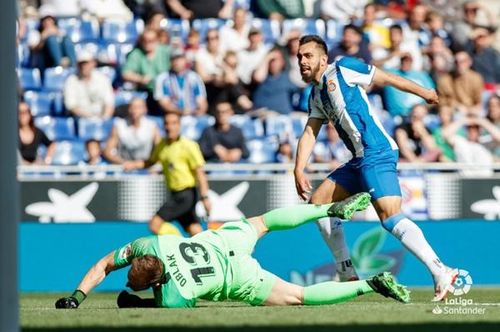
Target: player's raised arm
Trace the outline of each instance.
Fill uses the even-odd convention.
[[[323,119],[309,118],[305,127],[303,134],[299,140],[297,149],[294,173],[297,192],[302,199],[307,200],[312,187],[307,177],[305,176],[304,171],[315,144],[318,133],[323,123]]]
[[[83,301],[93,288],[100,284],[109,273],[117,268],[114,263],[114,258],[115,250],[99,260],[86,274],[77,288],[70,297],[62,298],[57,301],[55,305],[57,309],[70,309],[77,308]]]
[[[377,85],[381,86],[390,85],[400,90],[417,95],[425,99],[427,103],[432,104],[439,104],[439,99],[437,94],[434,89],[427,89],[405,78],[389,73],[377,68],[375,71],[373,82]]]

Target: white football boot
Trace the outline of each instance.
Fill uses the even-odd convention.
[[[453,286],[452,286],[455,282],[459,274],[458,269],[454,269],[449,267],[445,267],[445,272],[438,277],[434,279],[435,291],[435,295],[431,302],[437,302],[441,301],[445,299],[449,291],[453,291]]]

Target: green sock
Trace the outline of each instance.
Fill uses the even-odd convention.
[[[365,294],[375,292],[365,280],[359,280],[361,281],[343,282],[333,282],[333,281],[316,284],[304,288],[304,305],[317,305],[334,304],[344,302]]]
[[[265,224],[270,231],[283,230],[291,229],[311,221],[328,216],[327,211],[334,204],[329,204],[320,205],[308,204],[301,204],[288,207],[275,209],[268,212],[263,215]]]

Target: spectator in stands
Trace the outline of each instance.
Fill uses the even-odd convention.
[[[188,34],[186,43],[184,48],[189,67],[190,69],[194,68],[194,66],[196,59],[198,51],[201,49],[200,40],[200,36],[198,31],[194,29],[191,29]]]
[[[67,67],[76,65],[76,56],[74,44],[72,42],[68,37],[64,36],[57,26],[56,19],[51,15],[41,17],[38,33],[34,32],[31,33],[29,42],[34,54],[33,60],[36,67],[40,69],[42,73],[48,67],[62,66]]]
[[[352,0],[348,1],[342,0],[322,0],[321,3],[321,16],[326,20],[332,19],[341,23],[350,21],[350,20],[362,18],[363,16],[364,6],[367,4],[368,0]]]
[[[101,147],[101,142],[95,139],[90,139],[85,142],[85,144],[87,156],[86,160],[84,162],[85,165],[107,165],[107,162],[102,158]]]
[[[349,24],[344,27],[343,34],[343,38],[340,44],[336,47],[331,50],[328,54],[328,63],[332,63],[337,57],[342,56],[349,56],[357,58],[369,64],[372,60],[372,57],[367,45],[366,41],[363,41],[363,32],[360,27],[353,24]]]
[[[490,122],[500,131],[500,96],[497,94],[492,94],[489,98],[487,102],[487,114],[486,119]],[[494,140],[492,136],[486,131],[488,130],[483,130],[481,139],[485,144],[487,148],[491,151],[496,161],[496,162],[500,162],[500,143]]]
[[[426,105],[422,104],[418,104],[413,107],[409,120],[398,126],[395,132],[395,138],[400,150],[400,158],[402,161],[413,162],[433,162],[438,160],[440,156],[440,152],[431,134],[425,125],[424,120],[428,113]]]
[[[384,88],[384,96],[386,107],[389,112],[392,116],[408,116],[413,106],[424,102],[422,98],[406,93],[389,86]],[[409,53],[402,55],[400,70],[390,70],[388,71],[411,80],[429,89],[434,87],[434,84],[429,74],[423,71],[418,71],[412,70],[413,57]]]
[[[456,157],[452,146],[447,142],[443,136],[443,131],[449,127],[453,121],[454,110],[449,106],[439,106],[438,114],[440,121],[440,126],[434,129],[432,133],[435,143],[437,147],[441,152],[440,161],[447,162],[456,161]]]
[[[289,163],[293,162],[294,158],[294,151],[291,143],[289,139],[284,139],[279,142],[279,144],[278,149],[276,153],[275,161],[279,163]]]
[[[431,36],[430,32],[427,28],[425,21],[428,13],[428,7],[422,4],[420,4],[413,7],[410,11],[408,16],[407,25],[408,23],[407,29],[404,30],[404,37],[405,41],[417,44],[419,48],[424,48],[429,45]]]
[[[403,30],[401,25],[394,24],[390,27],[389,32],[390,42],[391,46],[387,49],[376,48],[373,52],[373,64],[377,66],[382,66],[385,70],[399,68],[401,63],[401,57],[406,54],[411,54],[412,58],[412,70],[419,70],[419,68],[414,64],[422,62],[422,55],[416,44],[405,43],[403,39]]]
[[[480,74],[471,70],[472,62],[470,57],[465,51],[461,51],[455,54],[455,67],[454,71],[441,77],[437,83],[437,88],[440,99],[440,105],[449,106],[462,109],[465,114],[469,112],[479,114],[482,110],[482,95],[484,82]]]
[[[155,122],[149,119],[145,116],[147,112],[146,104],[144,100],[140,98],[135,98],[130,103],[128,109],[128,114],[127,118],[115,118],[110,136],[107,141],[104,151],[104,157],[113,164],[122,164],[127,161],[136,160],[144,160],[148,158],[155,144],[159,143],[161,136],[158,127]]]
[[[183,115],[202,115],[206,113],[208,107],[206,91],[203,81],[197,73],[187,68],[187,63],[184,51],[176,49],[172,54],[172,69],[168,72],[162,74],[157,78],[154,97],[158,102],[161,108],[165,112],[178,112]]]
[[[307,86],[307,85],[302,79],[299,66],[297,57],[299,46],[299,40],[302,33],[297,30],[291,30],[285,38],[286,44],[284,51],[286,62],[286,68],[289,73],[290,80],[298,87],[303,88]]]
[[[258,85],[253,94],[254,108],[260,108],[272,113],[289,114],[293,111],[291,100],[291,95],[299,89],[292,83],[287,72],[285,70],[285,62],[283,54],[279,48],[274,48],[269,53],[264,60],[255,71],[253,75],[254,80]]]
[[[199,141],[200,147],[204,157],[207,161],[227,162],[232,163],[248,158],[249,152],[246,146],[244,137],[241,129],[230,124],[231,117],[234,113],[231,104],[225,102],[217,104],[215,114],[215,124],[212,126],[204,129]]]
[[[374,3],[370,3],[365,5],[362,25],[362,30],[367,37],[372,51],[375,49],[380,48],[386,49],[390,47],[390,40],[389,31],[387,27],[380,23],[376,22],[376,6]]]
[[[33,117],[31,114],[28,104],[24,102],[20,102],[18,106],[18,126],[19,150],[21,157],[21,162],[24,164],[30,164],[37,163],[50,164],[53,156],[55,152],[56,144],[49,140],[43,131],[35,126]],[[39,146],[44,145],[47,149],[45,157],[43,160],[39,159]]]
[[[250,30],[250,25],[248,19],[248,13],[244,8],[240,7],[235,10],[233,17],[233,22],[232,26],[224,25],[220,30],[220,36],[223,49],[238,52],[246,49],[249,45],[248,35]]]
[[[495,142],[500,142],[500,130],[491,123],[487,119],[473,116],[468,116],[456,121],[446,128],[443,132],[443,136],[453,148],[455,153],[457,162],[473,165],[489,165],[493,163],[493,155],[484,145],[480,143],[480,135],[481,129],[487,130]],[[462,172],[466,175],[480,176],[481,175],[488,176],[492,174],[491,168],[476,170],[467,170]],[[466,128],[466,137],[456,134],[464,125]]]
[[[261,63],[264,59],[268,53],[269,49],[263,42],[263,37],[261,31],[258,29],[252,28],[249,33],[248,37],[249,41],[249,46],[245,50],[238,52],[238,74],[242,82],[246,85],[252,84],[252,77],[253,73]]]
[[[197,53],[195,61],[195,70],[202,79],[206,87],[209,105],[214,102],[213,98],[216,93],[217,87],[220,83],[224,74],[222,65],[225,52],[222,47],[219,37],[219,31],[216,29],[211,29],[207,31],[206,40],[206,46],[201,48]]]
[[[429,72],[436,82],[440,77],[449,73],[453,69],[454,65],[454,57],[450,49],[446,45],[443,39],[439,36],[433,36],[429,46],[426,50],[424,60],[424,65],[425,71]]]
[[[473,41],[468,46],[467,51],[471,56],[473,61],[472,65],[472,69],[478,72],[482,76],[487,88],[492,90],[496,89],[494,85],[500,83],[500,55],[498,51],[492,47],[492,34],[490,30],[480,27],[474,29],[473,34]]]
[[[313,2],[313,6],[306,8],[304,0],[256,0],[255,13],[256,11],[257,16],[267,18],[271,20],[276,20],[283,21],[284,19],[305,18],[318,18],[320,13],[320,2],[318,1]]]
[[[492,28],[496,27],[497,23],[495,17],[491,11],[487,7],[482,5],[479,1],[465,1],[463,4],[463,14],[461,20],[459,20],[454,24],[452,32],[453,40],[456,45],[454,47],[462,48],[466,46],[472,37],[474,29],[480,25],[479,17],[478,13],[482,11],[487,20],[483,25]]]
[[[202,231],[195,209],[197,201],[197,189],[199,189],[200,198],[207,214],[210,214],[211,205],[208,194],[209,188],[204,168],[205,162],[197,143],[181,136],[181,114],[174,112],[169,112],[164,115],[165,129],[167,136],[158,143],[147,160],[124,162],[124,170],[131,170],[151,167],[158,162],[162,164],[165,183],[167,188],[171,194],[169,199],[156,213],[150,221],[149,226],[152,232],[160,235],[172,233],[172,226],[170,222],[177,220],[190,235],[194,235]]]
[[[169,45],[171,41],[169,33],[166,29],[166,25],[167,21],[163,12],[159,11],[152,11],[149,15],[145,25],[145,29],[152,30],[156,31],[158,38],[158,42],[162,45]]]
[[[126,22],[130,22],[133,18],[133,15],[129,8],[124,4],[123,0],[85,0],[81,1],[82,10],[96,18],[100,21],[109,20]]]
[[[437,36],[441,38],[446,46],[446,47],[450,47],[452,44],[452,40],[451,36],[448,31],[444,29],[444,21],[442,15],[435,11],[429,11],[426,17],[426,23],[429,30],[431,36]]]
[[[51,13],[49,14],[58,17],[75,17],[81,15],[82,8],[80,0],[43,0],[39,10],[40,15],[42,16],[46,13]]]
[[[72,115],[85,118],[96,117],[106,119],[113,116],[114,108],[114,96],[111,82],[108,77],[95,69],[96,63],[91,54],[83,51],[78,55],[78,72],[68,77],[64,84],[64,103],[66,108]]]
[[[326,127],[326,132],[327,140],[321,144],[316,144],[313,151],[313,158],[314,162],[319,163],[330,163],[333,170],[351,159],[352,155],[340,138],[333,124],[329,123]]]
[[[222,102],[228,102],[236,109],[238,114],[240,114],[250,110],[253,106],[252,102],[249,98],[245,89],[237,74],[238,60],[236,53],[233,51],[228,51],[225,56],[221,65],[222,72],[222,76],[215,81],[208,95],[209,113],[214,115],[216,104]]]
[[[140,37],[138,47],[135,48],[128,54],[127,59],[122,69],[122,76],[124,81],[134,83],[139,90],[153,93],[156,78],[162,73],[167,72],[170,68],[170,55],[171,51],[169,46],[159,44],[156,30],[146,29]]]
[[[164,0],[171,15],[171,16],[189,20],[200,18],[220,18],[227,19],[231,17],[233,4],[233,0],[224,0],[226,1],[218,0]]]

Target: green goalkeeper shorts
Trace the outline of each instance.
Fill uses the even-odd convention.
[[[229,263],[232,274],[232,281],[230,286],[229,299],[238,300],[253,305],[260,305],[268,298],[270,294],[277,277],[262,268],[258,262],[251,255],[258,239],[256,228],[245,219],[237,222],[228,222],[215,231],[222,237],[228,249],[229,254]]]

